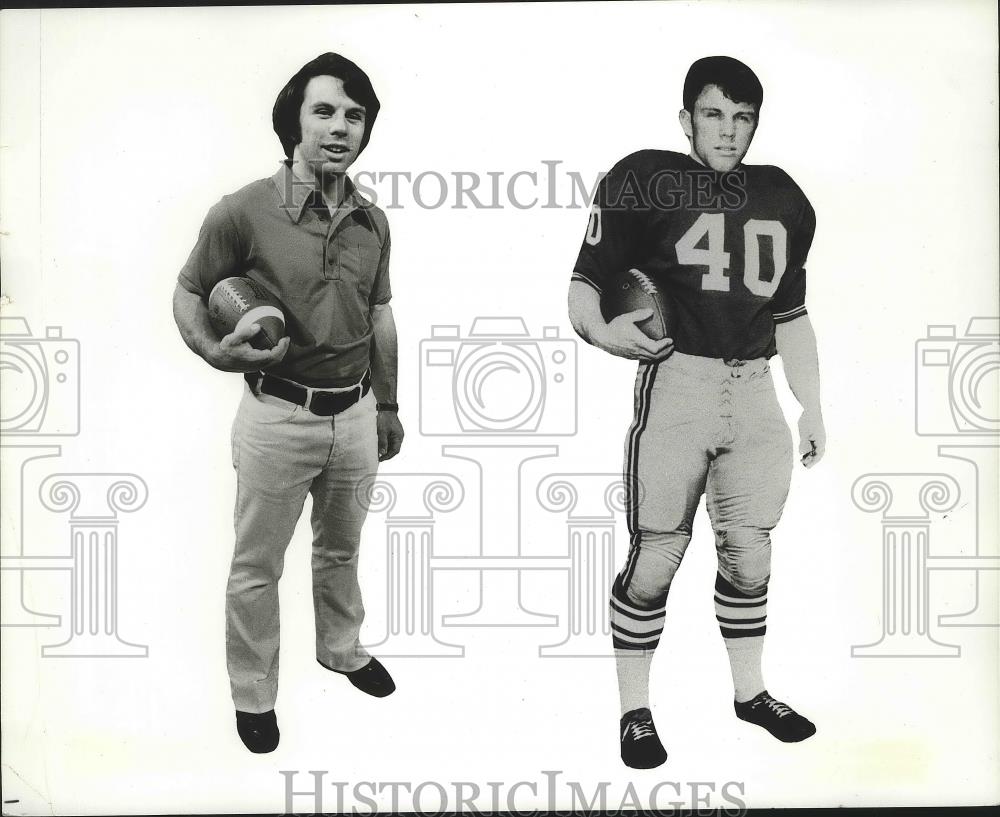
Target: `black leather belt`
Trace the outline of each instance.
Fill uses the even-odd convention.
[[[332,391],[308,388],[259,372],[244,373],[244,378],[253,392],[266,394],[280,398],[304,407],[309,411],[320,416],[333,416],[351,407],[368,393],[371,383],[371,374],[368,370],[359,384],[346,391]]]

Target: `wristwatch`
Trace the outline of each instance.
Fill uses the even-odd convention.
[[[392,402],[378,402],[376,407],[378,412],[385,411],[389,411],[398,412],[398,403]]]

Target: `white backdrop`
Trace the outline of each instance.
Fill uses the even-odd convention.
[[[3,790],[8,814],[285,811],[285,770],[298,791],[312,788],[308,770],[324,770],[324,807],[359,808],[381,783],[441,784],[455,807],[455,783],[480,787],[479,809],[491,808],[489,781],[500,781],[500,807],[569,807],[576,782],[589,801],[604,782],[608,806],[647,804],[659,781],[658,803],[771,806],[979,804],[998,800],[997,628],[941,625],[940,615],[975,610],[996,622],[996,571],[933,571],[921,597],[929,624],[911,657],[852,657],[852,646],[877,642],[884,628],[881,513],[864,513],[852,502],[852,484],[866,473],[951,474],[962,494],[952,509],[889,508],[889,514],[927,517],[931,557],[997,556],[995,434],[962,433],[948,413],[949,383],[914,357],[929,325],[954,325],[961,339],[971,318],[998,316],[996,11],[987,3],[675,3],[4,12],[1,18],[3,317],[26,319],[36,339],[52,326],[79,343],[79,434],[72,434],[73,389],[51,380],[51,405],[36,433],[4,435],[4,497]],[[393,234],[393,304],[400,337],[400,405],[408,437],[386,473],[452,473],[474,495],[474,472],[442,454],[441,444],[471,441],[420,435],[420,344],[436,325],[458,325],[464,338],[476,316],[518,316],[537,339],[548,325],[573,338],[564,308],[568,277],[586,226],[587,203],[571,200],[570,171],[591,183],[620,157],[642,147],[687,148],[676,119],[684,73],[699,56],[730,53],[752,65],[766,88],[761,124],[747,161],[781,166],[795,178],[817,209],[818,227],[810,258],[808,306],[819,340],[829,446],[825,461],[809,472],[797,466],[786,515],[777,529],[765,669],[770,690],[816,721],[819,734],[801,745],[783,745],[733,717],[728,665],[712,611],[713,546],[703,509],[684,568],[671,591],[665,635],[653,668],[653,711],[671,759],[660,770],[630,772],[618,760],[618,703],[613,663],[605,658],[540,658],[538,648],[565,636],[565,580],[557,570],[524,577],[523,606],[559,617],[555,628],[444,628],[439,617],[475,608],[476,573],[448,571],[434,581],[434,624],[441,640],[464,646],[464,658],[385,658],[399,691],[386,700],[368,699],[313,661],[307,524],[300,525],[288,552],[282,590],[281,745],[273,755],[250,756],[236,738],[224,661],[223,596],[231,549],[233,483],[228,436],[242,381],[210,369],[183,346],[170,315],[171,292],[206,211],[221,195],[274,172],[282,151],[269,125],[278,89],[305,61],[326,50],[340,51],[367,69],[384,107],[355,171],[441,173],[451,186],[443,207],[421,207],[406,181],[388,214]],[[149,490],[145,505],[118,516],[117,637],[148,648],[146,657],[41,657],[72,634],[68,517],[43,507],[39,485],[54,474],[134,474]],[[577,343],[577,435],[516,442],[558,446],[558,456],[536,462],[538,473],[617,472],[631,409],[632,365]],[[501,173],[502,186],[520,169],[538,173],[536,206],[456,209],[453,173]],[[386,630],[386,516],[371,515],[361,556],[370,643]],[[564,518],[521,510],[521,551],[538,557],[566,554]],[[435,554],[476,556],[479,531],[467,504],[437,525]],[[979,416],[997,418],[996,358],[978,381]],[[937,453],[944,443],[976,445],[981,469]],[[918,397],[944,418],[921,437],[913,426]],[[546,207],[546,163],[558,160],[555,207]],[[4,366],[6,398],[34,385]],[[57,367],[52,337],[26,351]],[[26,445],[60,449],[21,468]],[[921,657],[933,642],[956,647],[953,657]],[[437,809],[439,790],[427,784],[417,805]],[[778,373],[783,404],[794,429],[796,406]],[[616,567],[624,559],[627,535],[618,521]],[[61,617],[30,627],[26,609]],[[524,176],[515,191],[522,204],[534,197]],[[996,349],[987,335],[961,349]],[[436,200],[434,176],[416,195]],[[552,800],[544,773],[559,770]],[[300,796],[293,807],[312,811],[314,798]],[[372,798],[389,809],[391,786]]]

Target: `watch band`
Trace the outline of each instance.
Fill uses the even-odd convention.
[[[392,402],[378,402],[376,407],[378,411],[389,411],[398,412],[398,403]]]

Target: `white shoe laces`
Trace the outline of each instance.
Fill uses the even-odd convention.
[[[769,696],[764,696],[756,705],[764,704],[781,719],[794,711],[789,706]]]
[[[651,720],[633,720],[629,722],[627,729],[631,732],[633,740],[638,740],[649,737],[655,736],[655,730]]]

